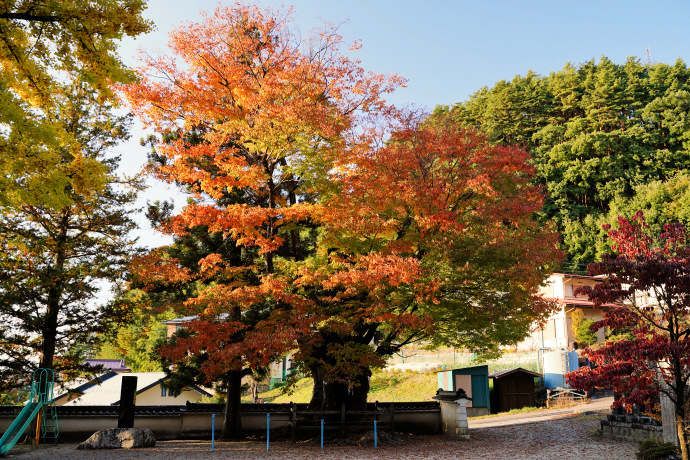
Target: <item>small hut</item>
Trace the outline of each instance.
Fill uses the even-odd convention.
[[[493,394],[491,400],[491,404],[497,412],[503,412],[524,407],[531,407],[536,405],[535,398],[535,377],[542,378],[541,374],[521,368],[515,368],[497,372],[488,376],[493,379]]]
[[[471,400],[467,406],[467,411],[468,417],[472,417],[488,415],[490,413],[488,365],[480,365],[465,368],[444,370],[437,373],[438,377],[438,385],[440,389],[454,392],[463,389]]]

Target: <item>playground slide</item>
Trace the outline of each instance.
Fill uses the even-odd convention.
[[[43,402],[30,402],[24,406],[24,407],[5,433],[0,440],[0,455],[4,455],[11,450],[18,441],[31,422],[43,406]]]

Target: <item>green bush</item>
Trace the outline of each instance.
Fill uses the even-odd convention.
[[[662,460],[670,458],[674,458],[679,453],[679,449],[672,443],[668,442],[664,442],[657,440],[648,440],[639,442],[638,452],[636,454],[636,458],[639,460]]]

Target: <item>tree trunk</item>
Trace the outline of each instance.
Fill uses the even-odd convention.
[[[326,401],[324,387],[324,372],[321,366],[314,365],[309,367],[314,383],[313,386],[312,394],[308,409],[315,411],[324,410]]]
[[[60,232],[56,239],[56,247],[55,252],[52,257],[52,267],[50,277],[50,286],[47,293],[46,307],[47,308],[41,333],[43,342],[41,351],[39,367],[48,369],[52,369],[55,354],[59,312],[60,308],[60,303],[63,292],[63,282],[62,278],[66,257],[66,251],[65,247],[67,239],[67,230],[69,222],[69,212],[63,212],[60,224]]]
[[[676,417],[676,425],[679,443],[680,448],[682,457],[683,460],[689,460],[687,443],[686,440],[684,418],[684,414],[680,413],[677,410]]]
[[[367,400],[370,387],[370,380],[371,372],[368,368],[363,371],[363,373],[357,377],[355,385],[350,388],[349,397],[350,400],[349,409],[356,411],[365,411],[367,408]]]
[[[243,436],[240,410],[241,406],[241,384],[243,373],[242,371],[229,371],[228,376],[227,397],[226,402],[224,426],[221,435],[221,439],[232,440],[240,440]]]
[[[347,410],[362,411],[366,410],[368,393],[370,388],[369,378],[371,375],[370,369],[365,369],[360,376],[357,377],[354,382],[339,381],[325,382],[323,394],[324,398],[324,408],[330,410],[339,410],[343,402]]]
[[[346,404],[346,409],[349,409],[349,390],[347,382],[333,381],[327,381],[324,385],[324,395],[325,401],[324,408],[327,410],[340,410],[342,404]]]
[[[59,294],[55,293],[49,292],[49,296],[46,315],[44,321],[44,325],[42,329],[42,340],[43,340],[39,367],[48,369],[52,369],[55,354],[58,323],[59,305]]]

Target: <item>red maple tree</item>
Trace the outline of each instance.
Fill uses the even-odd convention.
[[[620,306],[604,310],[604,319],[592,325],[592,331],[608,326],[611,330],[629,329],[629,337],[615,342],[606,342],[602,347],[589,349],[584,352],[595,365],[595,369],[583,368],[567,375],[573,387],[584,389],[613,387],[615,391],[624,395],[615,404],[630,408],[634,403],[650,407],[658,404],[659,391],[665,393],[674,404],[677,431],[683,458],[688,458],[684,425],[690,396],[688,381],[690,377],[690,242],[685,228],[682,224],[665,225],[662,235],[651,235],[641,210],[631,219],[619,218],[619,229],[608,231],[616,254],[606,255],[601,262],[589,265],[591,275],[607,275],[596,287],[580,289],[598,306],[609,303],[616,303]]]
[[[321,205],[330,212],[321,215],[322,234],[316,256],[298,265],[296,283],[314,303],[315,328],[301,340],[297,359],[306,365],[315,379],[312,406],[336,408],[343,402],[356,410],[365,407],[371,368],[381,367],[390,356],[409,343],[424,341],[495,353],[501,344],[517,344],[528,332],[531,325],[548,315],[551,306],[538,296],[538,288],[552,263],[560,259],[556,234],[540,226],[532,217],[542,206],[542,191],[528,182],[533,169],[527,163],[527,154],[518,148],[492,146],[477,132],[462,130],[451,124],[423,122],[424,117],[401,116],[386,141],[348,156],[350,163],[333,177],[333,193],[322,197]]]

